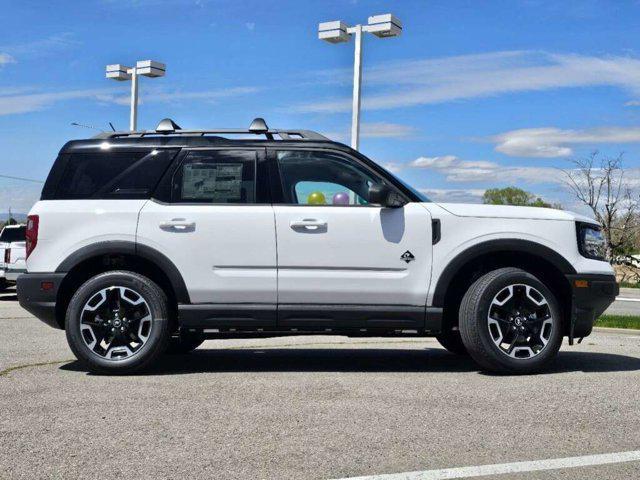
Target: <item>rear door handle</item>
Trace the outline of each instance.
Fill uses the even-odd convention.
[[[182,218],[175,218],[169,221],[165,221],[160,223],[160,228],[164,230],[179,230],[177,231],[191,230],[195,228],[195,222],[186,220]]]
[[[295,220],[290,222],[290,227],[295,230],[302,230],[300,229],[309,230],[318,230],[327,228],[327,222],[323,220],[313,219],[304,219],[302,220]]]

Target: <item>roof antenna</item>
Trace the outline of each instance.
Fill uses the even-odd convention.
[[[114,126],[111,122],[108,122],[110,127],[111,127],[112,131],[115,132],[116,130]]]
[[[103,132],[105,131],[101,129],[93,126],[83,124],[76,122],[72,122],[71,125],[85,128],[97,130],[101,132]]]

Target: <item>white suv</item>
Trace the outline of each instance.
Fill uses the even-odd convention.
[[[447,350],[470,355],[485,370],[520,373],[539,371],[555,357],[565,336],[572,340],[589,335],[594,321],[616,297],[618,289],[611,266],[604,260],[600,228],[589,218],[554,209],[433,203],[357,151],[310,131],[270,130],[260,118],[247,129],[187,131],[166,118],[155,131],[104,134],[89,140],[70,141],[63,147],[50,172],[39,201],[29,213],[27,231],[27,273],[17,278],[20,304],[52,327],[65,329],[72,352],[94,372],[130,372],[148,366],[164,351],[190,352],[208,338],[318,334],[361,336],[435,336]]]

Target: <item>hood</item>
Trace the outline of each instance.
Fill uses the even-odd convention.
[[[449,203],[438,203],[438,205],[453,215],[464,217],[500,218],[547,220],[580,221],[590,223],[597,223],[596,221],[588,217],[573,212],[549,208],[512,206],[502,205],[470,204]]]

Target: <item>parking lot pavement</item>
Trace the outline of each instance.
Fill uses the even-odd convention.
[[[533,376],[494,376],[480,373],[470,360],[448,354],[432,339],[349,339],[342,337],[293,337],[276,339],[209,341],[193,355],[165,357],[151,373],[126,377],[89,376],[72,358],[62,331],[52,330],[20,310],[10,292],[0,298],[0,478],[278,478],[320,479],[406,472],[640,450],[640,336],[597,332],[575,347],[564,346],[552,372]],[[640,478],[640,461],[485,477],[505,479],[564,478]]]
[[[614,315],[625,315],[640,316],[640,289],[636,288],[621,288],[620,293],[615,302],[610,305],[605,314]]]

